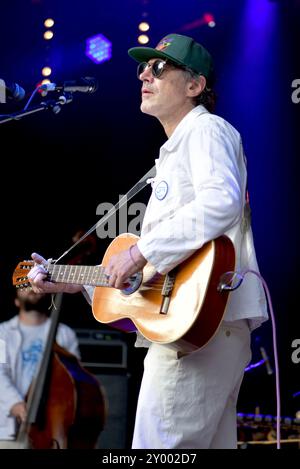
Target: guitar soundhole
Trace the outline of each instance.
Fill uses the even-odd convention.
[[[122,293],[126,295],[129,295],[133,293],[138,290],[142,282],[143,276],[142,272],[137,272],[136,274],[132,275],[129,279],[129,284],[125,289],[121,290]]]

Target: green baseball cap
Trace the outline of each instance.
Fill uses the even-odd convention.
[[[139,62],[143,62],[155,58],[159,58],[172,61],[174,63],[189,68],[195,72],[203,75],[208,79],[212,78],[213,74],[213,61],[211,56],[207,50],[200,44],[190,37],[177,34],[169,34],[162,39],[155,48],[145,47],[138,47],[130,48],[128,51],[129,56]]]

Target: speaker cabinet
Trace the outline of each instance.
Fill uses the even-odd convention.
[[[128,443],[127,438],[128,408],[128,375],[114,374],[101,374],[96,376],[102,386],[108,405],[108,410],[106,423],[104,429],[100,435],[98,440],[97,447],[103,449],[125,449]]]
[[[128,421],[128,392],[129,376],[127,368],[127,345],[122,334],[117,331],[91,330],[77,329],[76,332],[78,339],[82,365],[96,377],[102,387],[107,403],[107,417],[104,429],[99,436],[97,444],[97,448],[104,449],[123,449],[130,446],[127,433]]]

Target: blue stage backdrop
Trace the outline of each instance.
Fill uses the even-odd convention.
[[[229,120],[242,134],[248,162],[250,199],[255,240],[261,272],[269,287],[276,316],[282,383],[282,412],[293,416],[300,407],[299,365],[292,362],[292,340],[300,338],[298,221],[299,213],[299,154],[300,92],[299,35],[300,2],[260,0],[226,1],[124,0],[102,1],[15,0],[0,2],[0,79],[18,84],[26,90],[26,96],[21,102],[11,101],[1,104],[0,115],[21,110],[35,88],[43,80],[42,69],[47,66],[53,70],[48,80],[59,85],[68,80],[78,80],[82,77],[94,77],[98,82],[98,90],[93,94],[75,93],[72,102],[61,106],[60,112],[42,111],[17,121],[0,125],[2,180],[1,188],[2,244],[0,259],[1,321],[14,314],[11,275],[17,263],[36,251],[55,258],[71,245],[74,233],[79,229],[86,230],[98,221],[97,208],[101,202],[116,202],[151,166],[165,137],[157,121],[139,112],[140,84],[136,77],[136,65],[127,54],[127,49],[138,44],[139,24],[144,21],[150,24],[148,45],[155,46],[159,39],[167,33],[174,32],[190,35],[206,46],[215,58],[217,99],[217,113]],[[275,396],[274,375],[268,376],[264,367],[247,372],[239,405],[240,411],[252,411],[258,405],[262,411],[275,413]],[[88,305],[67,299],[62,319],[76,327],[101,327],[93,320]],[[253,335],[253,360],[259,359],[261,345],[265,348],[273,365],[271,321]],[[105,49],[99,62],[91,60],[91,47],[87,56],[87,40],[99,34],[102,38]],[[97,255],[100,261],[109,240],[97,240]],[[139,202],[146,202],[150,192],[146,191],[137,197]],[[43,98],[37,93],[30,104],[37,105]],[[54,25],[50,27],[43,25],[46,18],[54,18]],[[53,33],[53,39],[44,39],[45,30]],[[132,365],[131,373],[138,373],[141,367]],[[44,99],[51,99],[51,91]]]

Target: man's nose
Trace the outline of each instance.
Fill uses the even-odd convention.
[[[153,81],[154,78],[152,74],[151,68],[152,67],[148,65],[143,72],[139,75],[139,79],[142,81],[146,81],[149,82]]]

